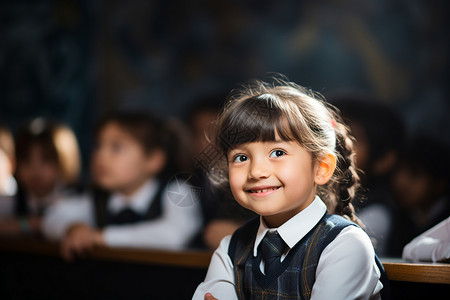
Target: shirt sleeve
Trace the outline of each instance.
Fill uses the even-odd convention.
[[[109,246],[118,247],[156,248],[178,250],[185,248],[187,244],[200,229],[202,222],[202,218],[199,201],[194,191],[188,185],[179,185],[179,195],[184,195],[182,203],[173,200],[167,190],[163,193],[162,206],[162,216],[157,219],[129,225],[121,225],[107,226],[104,230],[104,235],[105,243]]]
[[[45,237],[52,240],[58,240],[62,239],[70,226],[77,223],[82,223],[92,227],[95,226],[95,221],[93,215],[93,208],[91,199],[87,194],[79,197],[73,197],[69,199],[61,200],[48,207],[45,213],[42,226],[42,231]]]
[[[416,261],[430,261],[437,262],[443,260],[448,260],[450,257],[450,217],[435,226],[415,238],[404,247],[402,257],[405,260]]]
[[[375,254],[369,238],[363,230],[354,226],[348,226],[342,230],[340,234],[325,248],[321,255],[316,271],[316,280],[313,286],[311,300],[326,299],[380,299],[379,292],[383,286],[379,280],[380,276],[380,272],[376,264],[374,257]]]
[[[206,293],[209,292],[217,299],[229,299],[231,300],[238,299],[235,289],[233,266],[232,262],[228,254],[228,249],[231,238],[231,236],[225,236],[222,240],[219,246],[212,256],[210,264],[204,281],[197,288],[192,299],[195,300],[203,300]]]

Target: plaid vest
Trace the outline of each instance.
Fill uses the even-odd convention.
[[[259,225],[259,217],[251,220],[234,233],[230,242],[228,253],[233,263],[234,268],[236,291],[239,299],[310,299],[312,290],[315,280],[316,269],[322,252],[327,245],[332,242],[339,233],[347,226],[357,226],[357,225],[340,216],[335,215],[325,214],[315,227],[307,234],[293,247],[275,272],[266,276],[260,271],[261,255],[259,250],[257,257],[253,257],[253,248],[254,242]],[[380,269],[383,275],[384,271],[376,256],[375,258]]]

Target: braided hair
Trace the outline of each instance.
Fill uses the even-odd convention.
[[[342,121],[337,113],[334,113],[335,119],[332,120],[336,136],[336,146],[335,151],[338,156],[337,164],[335,172],[332,178],[327,185],[319,187],[318,192],[322,199],[326,203],[329,210],[334,207],[333,213],[341,215],[364,228],[363,224],[356,215],[352,201],[357,197],[361,187],[359,175],[361,171],[356,166],[355,138],[350,133],[349,129]]]

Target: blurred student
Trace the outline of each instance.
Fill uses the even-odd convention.
[[[421,261],[444,262],[450,262],[450,217],[449,217],[433,227],[415,238],[403,248],[402,259],[416,262]]]
[[[165,123],[145,113],[128,111],[111,114],[101,120],[96,130],[96,146],[91,158],[91,169],[92,177],[96,190],[80,198],[61,201],[51,208],[44,224],[44,232],[48,238],[61,240],[63,257],[69,260],[98,245],[104,245],[116,247],[144,247],[177,249],[184,248],[201,226],[201,215],[196,195],[191,186],[180,181],[168,182],[172,175],[183,168],[181,152],[186,152],[187,148],[180,144],[180,138]]]
[[[14,140],[11,131],[5,126],[0,124],[0,218],[5,217],[9,217],[13,215],[14,207],[14,198],[17,192],[17,183],[13,175],[15,170],[15,159]]]
[[[358,168],[362,170],[361,179],[363,191],[355,202],[355,208],[358,216],[366,226],[366,231],[372,239],[377,252],[381,256],[387,255],[389,237],[392,230],[393,219],[393,211],[395,207],[395,203],[391,181],[394,171],[397,167],[401,149],[404,142],[405,130],[402,118],[390,107],[371,98],[353,95],[335,97],[333,104],[337,106],[356,139],[356,160]]]
[[[237,204],[233,197],[229,188],[221,189],[213,185],[207,177],[208,173],[208,168],[200,163],[196,165],[195,175],[199,178],[202,190],[200,201],[202,207],[203,219],[203,229],[194,241],[192,246],[198,248],[203,248],[216,249],[219,245],[223,237],[231,234],[248,220],[256,214]],[[207,133],[210,126],[217,118],[221,107],[226,98],[226,93],[212,93],[199,98],[189,110],[187,121],[188,126],[191,131],[192,141],[195,159],[198,162],[214,158],[215,154],[214,149],[209,148],[210,145],[207,140]]]
[[[395,213],[393,230],[389,245],[390,256],[401,256],[403,248],[408,242],[445,219],[450,215],[449,183],[449,160],[448,156],[450,152],[449,147],[442,142],[428,136],[421,135],[413,137],[407,144],[405,151],[401,156],[401,162],[397,169],[393,179],[394,189],[398,208]]]
[[[64,125],[41,118],[37,118],[28,123],[18,131],[16,138],[16,177],[18,184],[18,190],[13,199],[10,212],[2,214],[10,216],[3,218],[0,222],[0,233],[6,235],[33,234],[40,233],[40,227],[43,216],[47,208],[57,200],[68,195],[77,183],[80,169],[80,157],[77,140],[71,129]]]

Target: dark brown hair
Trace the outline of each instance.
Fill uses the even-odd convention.
[[[79,147],[76,137],[70,128],[60,123],[41,118],[37,118],[29,122],[18,131],[16,138],[16,152],[17,164],[20,165],[21,161],[25,161],[29,159],[31,147],[35,145],[42,147],[45,158],[55,162],[60,169],[64,182],[69,185],[76,184],[79,179],[80,167],[81,169]]]

